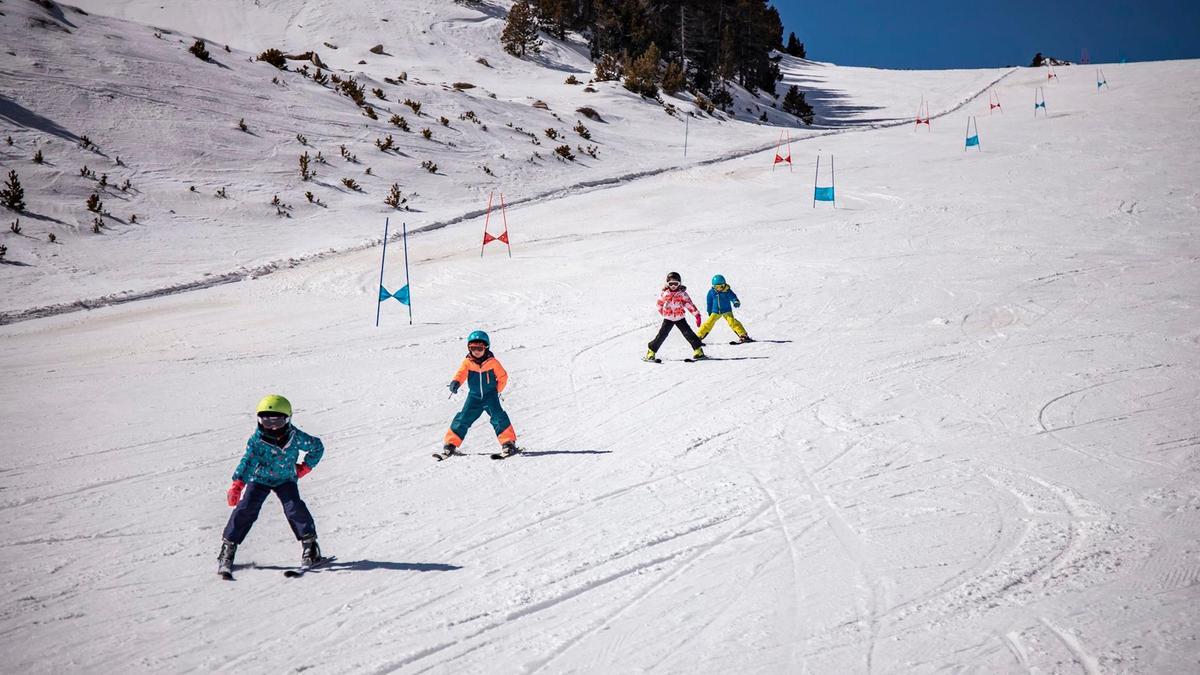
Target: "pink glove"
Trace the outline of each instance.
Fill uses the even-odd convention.
[[[241,495],[245,485],[243,481],[239,480],[234,480],[227,492],[227,505],[234,508],[239,503]]]
[[[305,463],[301,463],[296,465],[297,480],[303,477],[312,471],[312,468]]]
[[[698,329],[701,325],[701,318],[699,314],[697,313],[698,314],[694,315],[696,328],[697,327]]]

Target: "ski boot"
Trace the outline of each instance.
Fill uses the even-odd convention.
[[[660,360],[656,356],[655,352],[652,350],[648,350],[646,354],[642,360],[648,362],[656,362]]]
[[[747,334],[739,336],[739,343],[745,343],[754,342],[754,340]]]
[[[694,350],[692,360],[703,360],[708,358],[703,351],[702,347],[698,347]]]
[[[501,452],[492,454],[490,459],[499,460],[505,459],[513,455],[521,452],[521,448],[516,445],[515,441],[507,441],[502,444],[502,448]]]
[[[445,444],[441,452],[433,455],[438,461],[442,461],[454,455],[463,455],[463,453],[459,451],[457,447],[451,444]]]
[[[310,567],[319,563],[322,559],[319,546],[315,535],[302,540],[302,550],[301,567]]]
[[[228,540],[223,539],[221,549],[218,558],[218,574],[223,578],[227,580],[232,580],[233,563],[238,545]]]

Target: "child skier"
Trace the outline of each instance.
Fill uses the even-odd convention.
[[[728,285],[723,275],[718,274],[712,277],[712,287],[708,292],[706,302],[708,315],[706,320],[697,332],[697,336],[702,340],[710,333],[718,318],[724,318],[731,328],[739,338],[740,343],[753,342],[744,327],[733,315],[733,309],[741,306],[737,296]]]
[[[694,349],[693,358],[698,360],[707,358],[702,349],[702,341],[692,330],[684,318],[685,313],[689,312],[694,315],[694,320],[697,327],[701,325],[700,314],[681,282],[681,276],[673,271],[666,276],[666,282],[657,301],[658,312],[663,316],[663,321],[657,335],[648,345],[648,351],[643,361],[657,361],[656,354],[673,327],[678,327],[684,337]]]
[[[305,433],[291,424],[292,406],[284,396],[268,395],[259,402],[257,409],[257,428],[247,441],[245,453],[233,474],[233,482],[227,493],[227,504],[234,508],[224,530],[218,572],[227,579],[231,579],[234,556],[254,523],[267,496],[273,491],[282,503],[285,515],[295,536],[302,544],[301,567],[309,567],[327,561],[320,554],[314,520],[299,494],[297,481],[318,465],[325,450],[320,439]],[[303,463],[299,462],[299,453],[304,453]]]
[[[468,353],[448,387],[453,396],[465,382],[468,386],[468,394],[461,411],[457,413],[444,437],[443,451],[434,455],[439,461],[454,455],[461,455],[458,449],[471,426],[485,410],[488,414],[493,428],[502,447],[502,452],[492,457],[499,459],[521,451],[516,444],[516,435],[507,414],[502,408],[499,396],[506,387],[508,377],[506,371],[490,350],[490,338],[484,331],[476,330],[468,336]]]

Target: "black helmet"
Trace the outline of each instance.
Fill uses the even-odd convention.
[[[673,280],[676,281],[681,282],[681,275],[677,272],[669,272],[666,277],[666,281],[669,282]]]

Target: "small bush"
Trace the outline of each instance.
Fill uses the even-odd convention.
[[[190,192],[194,193],[198,191],[194,185],[192,185],[188,187],[189,191]]]
[[[603,54],[595,67],[595,79],[599,82],[617,80],[622,76],[622,69],[620,64],[616,58],[611,54]]]
[[[375,97],[381,100],[387,100],[385,94],[381,88],[373,88],[372,93]]]
[[[449,119],[444,116],[440,116],[439,119],[440,125],[448,127],[449,125]]]
[[[559,135],[556,129],[552,128],[547,128],[544,132],[547,138],[554,140],[558,139]]]
[[[126,178],[120,186],[120,190],[123,192],[127,192],[131,187],[131,183],[130,179]]]
[[[349,189],[355,191],[360,191],[361,189],[360,185],[352,178],[342,178],[341,181],[344,186]]]
[[[367,175],[374,175],[371,167],[367,166],[364,173]]]
[[[464,113],[460,114],[460,120],[468,120],[480,125],[480,120],[474,112],[469,110]]]
[[[20,234],[22,230],[19,218],[10,223],[10,230],[15,234]]]
[[[316,163],[325,164],[327,163],[321,151],[318,151],[316,155],[313,159]]]
[[[577,120],[577,124],[574,128],[574,131],[579,134],[582,138],[590,140],[591,136],[590,132],[587,128],[582,122]]]
[[[311,179],[314,174],[310,169],[310,159],[308,153],[306,152],[299,157],[299,164],[302,181],[307,181]]]
[[[491,169],[486,165],[481,165],[481,169],[482,169],[484,173],[490,176],[494,176],[495,175]]]
[[[342,157],[352,163],[357,163],[356,155],[353,154],[348,151],[345,145],[339,145]]]
[[[385,203],[393,208],[398,208],[403,204],[407,202],[407,198],[403,198],[398,184],[393,183],[391,187],[388,196],[384,199]]]
[[[237,124],[238,129],[244,132],[248,132],[248,127],[245,122],[244,118],[240,118]]]
[[[569,145],[564,144],[555,148],[555,153],[562,158],[571,161],[575,161],[575,155],[571,151]]]
[[[432,138],[432,133],[430,129],[428,128],[424,128],[421,133],[424,138],[428,140]]]
[[[55,234],[53,233],[49,233],[48,235],[48,239],[50,243],[56,243],[57,238]]]
[[[369,106],[365,106],[364,113],[369,119],[376,120],[379,118],[373,107]]]
[[[6,254],[7,252],[7,246],[2,244],[0,244],[0,260],[2,260]]]
[[[215,196],[222,199],[227,198],[226,188],[224,186],[215,191]]]
[[[98,182],[101,188],[107,187],[108,182],[108,178],[107,174],[102,174]]]
[[[312,77],[313,81],[321,85],[325,85],[329,81],[329,77],[325,74],[324,74],[322,70],[318,68]]]
[[[308,202],[310,203],[314,203],[315,198],[313,193],[310,191],[306,191],[305,196]]]
[[[308,145],[308,141],[307,137],[302,134],[298,133],[297,132],[296,137],[297,141],[302,145],[306,146]]]
[[[103,220],[98,216],[93,219],[93,233],[99,234],[103,225]]]
[[[422,105],[420,102],[410,99],[406,98],[403,103],[405,105],[411,108],[415,114],[419,116]]]
[[[135,224],[138,222],[136,214],[131,214],[130,218],[130,222],[131,224]]]
[[[14,143],[13,138],[9,135],[7,136],[6,137],[6,145],[10,146],[14,145]]]
[[[265,62],[281,70],[286,70],[286,59],[284,55],[279,49],[273,48],[269,48],[259,54],[256,58],[257,61]]]
[[[382,151],[386,152],[394,147],[394,142],[393,138],[390,134],[384,139],[376,139],[375,143],[378,148]]]
[[[582,83],[576,78],[574,74],[573,74],[567,77],[564,84],[573,85],[577,85]]]
[[[102,201],[97,193],[92,193],[87,200],[86,204],[88,211],[97,213],[101,212],[103,205]]]
[[[80,138],[79,144],[82,148],[87,149],[91,149],[95,148],[95,146],[87,135],[82,135]]]
[[[405,118],[394,113],[389,120],[389,123],[406,132],[411,131]]]
[[[432,173],[436,173],[438,170],[438,166],[430,160],[423,161],[421,166],[429,172]]]
[[[593,158],[598,158],[598,147],[595,145],[589,145],[585,148],[579,148],[580,151],[587,154]]]
[[[39,148],[35,153],[33,157],[34,163],[40,164],[44,164],[44,157],[42,152]]]
[[[201,60],[206,62],[210,60],[210,55],[206,48],[205,42],[201,39],[197,39],[188,51]]]
[[[352,77],[341,81],[338,85],[338,90],[345,95],[353,100],[357,105],[362,106],[365,102],[365,87],[359,83]]]

